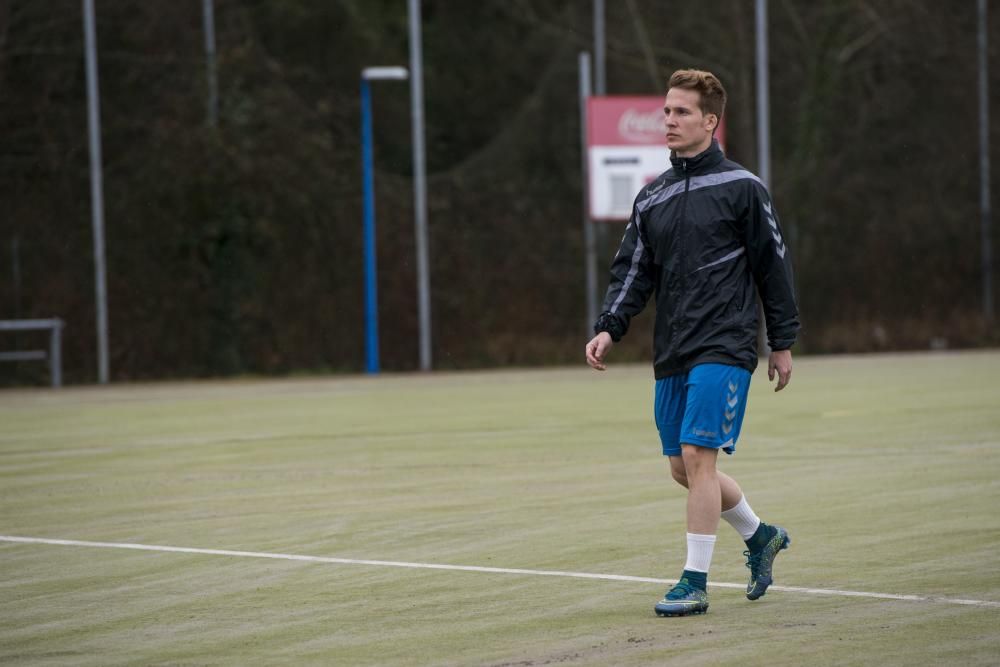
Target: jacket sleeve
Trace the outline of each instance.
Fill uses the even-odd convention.
[[[614,341],[618,341],[627,331],[632,317],[640,313],[644,308],[655,288],[655,273],[653,258],[638,210],[633,207],[633,212],[625,231],[620,247],[611,265],[609,286],[603,304],[603,311],[594,326],[595,334],[606,330]]]
[[[762,302],[767,327],[768,343],[772,350],[788,350],[795,342],[800,325],[795,297],[791,258],[784,234],[779,224],[777,212],[766,189],[754,181],[750,189],[744,240],[749,262]]]

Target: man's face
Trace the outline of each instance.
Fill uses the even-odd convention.
[[[678,157],[690,157],[696,155],[707,148],[711,142],[712,131],[719,121],[714,114],[704,114],[700,107],[700,92],[681,88],[670,88],[666,96],[664,107],[664,115],[667,145]]]

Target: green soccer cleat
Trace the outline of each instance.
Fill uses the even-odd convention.
[[[763,596],[773,581],[772,574],[773,563],[778,553],[789,546],[790,538],[786,530],[779,526],[772,526],[774,533],[762,549],[753,553],[749,550],[742,552],[747,558],[746,566],[751,570],[749,582],[746,591],[746,597],[750,600],[755,600]]]
[[[663,599],[656,604],[654,608],[657,615],[670,617],[705,613],[708,608],[708,597],[706,591],[691,586],[686,579],[682,578],[673,588],[666,593]]]

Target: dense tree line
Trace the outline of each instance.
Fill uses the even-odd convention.
[[[215,0],[221,116],[217,127],[206,124],[206,83],[200,1],[97,0],[105,181],[111,364],[114,379],[361,370],[363,362],[362,250],[358,80],[361,67],[408,61],[406,4],[400,0]],[[777,0],[770,3],[773,193],[792,242],[804,322],[802,351],[821,352],[996,344],[1000,339],[981,317],[975,3],[910,0]],[[434,355],[438,369],[581,362],[586,335],[576,54],[592,46],[591,3],[571,0],[483,0],[475,3],[423,0],[423,13]],[[0,319],[59,316],[66,320],[65,363],[70,382],[95,378],[94,298],[83,47],[79,1],[0,0]],[[697,4],[634,0],[607,4],[609,94],[660,94],[671,70],[689,66],[715,70],[730,90],[728,153],[755,170],[753,3],[737,0]],[[382,366],[407,371],[418,363],[408,86],[387,81],[374,86]],[[648,357],[651,317],[643,315],[615,358]],[[34,380],[44,371],[36,364],[2,365],[0,382]],[[29,334],[2,335],[0,349],[39,345]],[[622,227],[610,224],[600,254],[610,260]],[[990,54],[991,90],[1000,91],[996,38]]]

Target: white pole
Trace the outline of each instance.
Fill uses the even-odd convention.
[[[420,0],[408,0],[410,39],[410,72],[414,186],[414,203],[418,300],[420,370],[427,371],[432,369],[431,346],[431,316],[426,185],[424,136],[421,19]]]
[[[92,210],[92,219],[94,246],[97,334],[98,352],[98,381],[105,385],[109,380],[108,339],[108,323],[106,289],[103,189],[99,97],[98,92],[98,76],[96,54],[96,33],[93,0],[83,0],[88,117]]]

